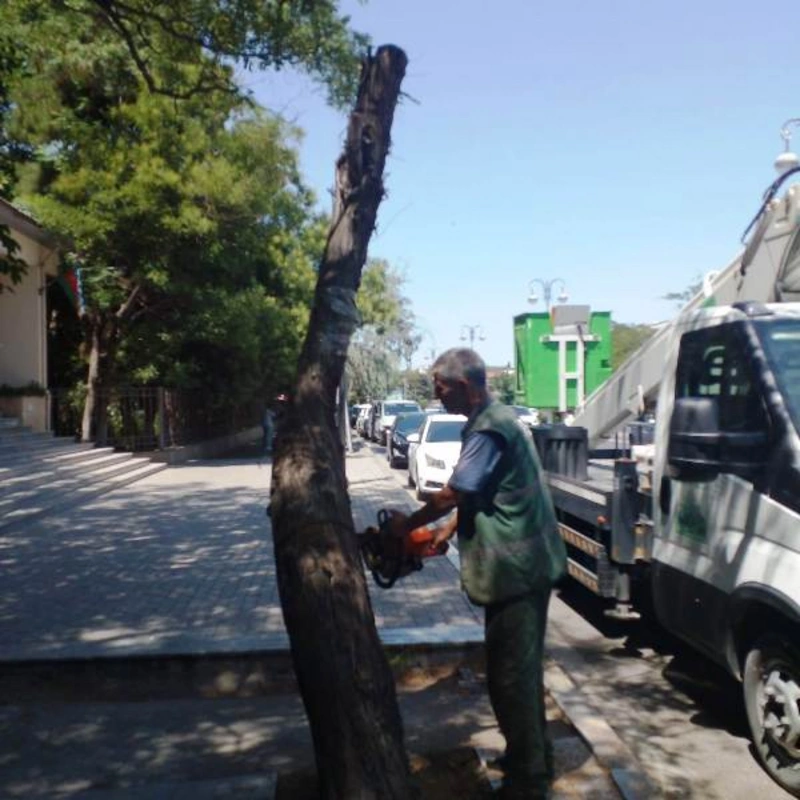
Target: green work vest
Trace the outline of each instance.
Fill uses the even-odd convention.
[[[510,409],[493,401],[467,423],[462,434],[464,441],[471,432],[490,431],[505,442],[502,456],[482,492],[464,494],[458,509],[458,537],[462,584],[471,601],[480,605],[495,603],[538,589],[548,588],[563,575],[566,567],[566,549],[557,529],[555,514],[548,488],[541,479],[541,468],[532,438]]]

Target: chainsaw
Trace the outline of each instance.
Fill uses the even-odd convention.
[[[357,535],[359,545],[365,564],[370,571],[376,584],[383,589],[391,588],[399,579],[422,569],[424,559],[445,554],[449,544],[445,541],[437,545],[433,544],[434,531],[426,526],[416,528],[404,536],[399,537],[391,533],[389,523],[391,518],[387,509],[381,509],[377,515],[378,527],[369,526],[364,532]]]

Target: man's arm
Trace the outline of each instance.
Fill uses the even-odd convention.
[[[390,525],[392,533],[399,536],[404,536],[416,528],[423,526],[444,516],[456,508],[461,498],[461,493],[453,489],[449,485],[432,495],[426,504],[407,516],[399,512],[392,512]],[[443,526],[441,531],[437,532],[436,539],[438,543],[451,536],[455,530],[455,514],[454,519]],[[441,536],[437,534],[447,532],[447,536]]]

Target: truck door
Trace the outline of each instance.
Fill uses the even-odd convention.
[[[769,419],[751,363],[747,341],[739,324],[728,323],[687,332],[681,339],[675,382],[675,408],[670,424],[670,453],[681,433],[673,428],[682,425],[691,446],[681,454],[683,467],[670,466],[662,483],[660,535],[654,549],[654,599],[658,616],[666,626],[718,660],[723,660],[727,633],[728,599],[735,585],[739,563],[752,535],[760,497],[759,472],[753,462],[767,459]],[[679,406],[684,412],[682,422],[675,421]]]

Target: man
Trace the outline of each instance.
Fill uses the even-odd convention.
[[[547,738],[543,678],[543,651],[547,610],[552,584],[565,572],[566,550],[556,528],[554,509],[546,486],[541,482],[539,461],[530,436],[510,409],[490,399],[486,386],[485,365],[477,353],[468,349],[451,349],[442,354],[432,366],[435,393],[447,412],[467,415],[461,455],[448,484],[412,515],[392,514],[392,531],[399,536],[458,509],[457,515],[438,530],[438,542],[458,531],[462,584],[471,601],[484,607],[488,693],[507,747],[500,761],[504,772],[502,798],[545,798],[553,775],[552,746]]]
[[[275,424],[275,413],[271,406],[267,405],[265,407],[262,419],[262,453],[267,455],[272,453]]]

